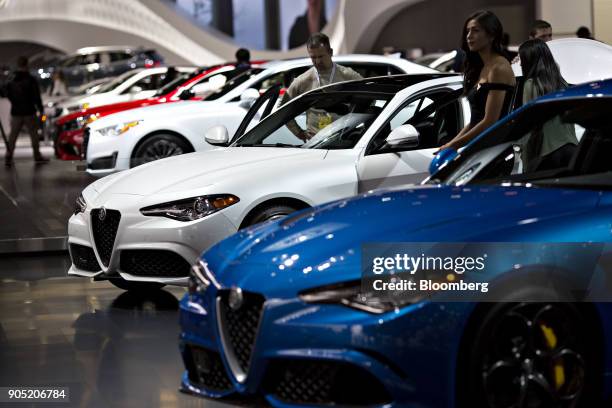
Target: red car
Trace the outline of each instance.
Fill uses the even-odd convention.
[[[156,96],[150,98],[95,107],[64,115],[55,121],[54,138],[55,151],[56,157],[62,160],[81,160],[84,152],[82,151],[84,126],[101,117],[126,110],[164,103],[177,102],[183,100],[200,100],[205,98],[209,93],[197,91],[196,85],[203,84],[216,75],[222,74],[228,80],[243,72],[245,68],[238,68],[232,64],[226,64],[200,69],[192,74],[181,76],[174,81],[159,89]],[[253,65],[259,64],[264,61],[256,61]]]

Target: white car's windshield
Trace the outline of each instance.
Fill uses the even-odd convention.
[[[383,109],[391,96],[382,94],[337,92],[323,95],[319,94],[308,95],[293,102],[282,108],[268,119],[252,129],[236,142],[234,146],[290,147],[312,149],[349,149],[354,147]]]
[[[99,88],[97,92],[98,93],[110,92],[119,86],[129,78],[134,75],[141,71],[141,69],[134,69],[136,70],[131,70],[124,73],[117,77],[111,81],[106,83]]]

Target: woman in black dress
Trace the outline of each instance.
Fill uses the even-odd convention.
[[[510,64],[504,55],[502,46],[503,28],[501,22],[491,11],[479,11],[470,16],[464,23],[462,48],[466,54],[464,66],[464,93],[468,98],[471,109],[471,121],[451,141],[440,147],[440,150],[447,148],[457,149],[465,145],[497,121],[509,111],[516,81]]]

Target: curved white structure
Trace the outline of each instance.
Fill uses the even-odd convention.
[[[233,60],[237,46],[229,37],[202,29],[180,15],[160,0],[89,0],[85,1],[63,0],[5,0],[0,3],[0,41],[26,41],[42,44],[70,53],[79,48],[92,45],[109,45],[126,44],[156,48],[170,64],[186,64],[209,65]],[[324,30],[330,37],[335,53],[367,52],[383,27],[399,10],[425,0],[388,0],[376,2],[369,0],[339,0],[338,11]],[[253,59],[276,59],[292,57],[302,57],[307,54],[303,46],[287,52],[273,51],[252,51]]]

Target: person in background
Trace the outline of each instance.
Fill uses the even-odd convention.
[[[50,96],[54,96],[58,97],[62,96],[66,96],[69,94],[67,88],[63,72],[60,70],[56,70],[53,75],[53,81],[51,87],[49,88],[48,95]]]
[[[552,28],[551,24],[546,21],[542,20],[535,20],[531,28],[529,35],[529,39],[539,39],[545,42],[552,41]]]
[[[9,82],[6,87],[6,93],[8,98],[11,103],[11,127],[5,159],[5,165],[11,166],[13,162],[13,155],[18,135],[24,125],[28,129],[30,137],[35,160],[38,162],[48,162],[41,154],[39,148],[39,137],[37,132],[39,127],[39,118],[43,112],[43,107],[41,99],[40,90],[37,81],[28,71],[28,59],[24,56],[20,56],[17,61],[17,69],[15,75]]]
[[[235,65],[237,70],[242,71],[240,72],[245,71],[251,68],[250,57],[250,52],[248,49],[244,48],[240,48],[235,52],[236,63]]]
[[[550,169],[565,167],[572,158],[578,143],[573,125],[563,124],[558,116],[549,121],[539,130],[533,131],[524,149],[525,155],[525,167],[527,171]],[[568,84],[563,78],[551,52],[545,42],[539,39],[530,39],[523,43],[519,49],[520,60],[525,82],[523,86],[523,104],[546,94],[567,88]]]
[[[580,26],[576,32],[576,36],[579,38],[589,39],[593,39],[593,37],[589,29],[585,26]]]
[[[307,9],[304,15],[297,17],[290,30],[288,43],[289,49],[292,49],[300,46],[304,44],[312,34],[320,32],[325,26],[327,22],[322,0],[308,0]]]
[[[312,34],[306,43],[308,54],[314,66],[297,77],[288,88],[281,101],[281,106],[290,100],[304,93],[317,88],[334,83],[352,80],[362,79],[361,75],[352,69],[335,63],[332,61],[333,51],[330,45],[329,39],[325,34],[319,33]],[[321,129],[328,125],[334,120],[333,115],[311,109],[308,113],[306,118],[307,129],[303,130],[294,122],[288,125],[289,129],[299,138],[305,141],[309,139]]]
[[[440,147],[436,153],[445,148],[459,149],[488,128],[509,111],[516,81],[510,64],[503,53],[502,45],[503,27],[496,15],[489,11],[478,11],[469,17],[464,24],[462,38],[462,48],[466,55],[464,66],[464,93],[467,97],[471,108],[471,121],[451,141]]]

